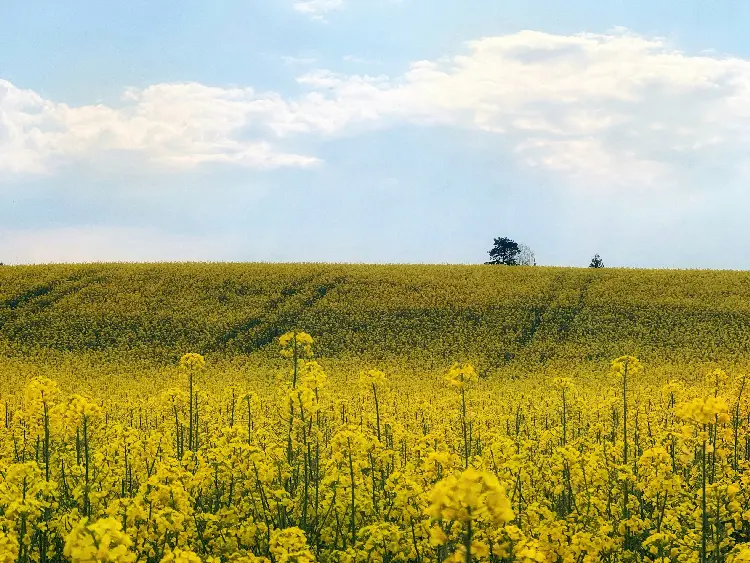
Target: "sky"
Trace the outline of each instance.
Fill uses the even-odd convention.
[[[597,252],[610,267],[750,269],[750,40],[750,4],[744,0],[525,0],[519,3],[494,0],[159,0],[100,1],[88,0],[0,1],[0,261],[6,264],[111,261],[228,261],[401,263],[483,263],[495,237],[508,237],[532,247],[539,265],[586,266]]]

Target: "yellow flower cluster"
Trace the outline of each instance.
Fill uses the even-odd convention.
[[[129,536],[123,532],[121,524],[111,516],[89,523],[87,518],[83,518],[67,536],[65,542],[64,555],[70,558],[73,563],[94,563],[98,562],[127,563],[135,561],[136,555],[129,549],[133,543]]]
[[[564,390],[571,389],[573,386],[573,382],[572,378],[568,377],[554,377],[552,380],[552,384],[559,389]]]
[[[303,364],[300,371],[302,384],[311,390],[317,391],[325,387],[328,378],[321,365],[316,361],[308,361]]]
[[[313,339],[308,333],[302,332],[290,331],[279,337],[279,342],[281,349],[281,355],[290,358],[294,356],[298,358],[309,357],[313,354],[312,349]]]
[[[728,405],[725,399],[721,397],[707,396],[709,397],[697,397],[689,401],[676,406],[676,412],[679,417],[687,421],[697,424],[708,424],[714,422],[724,424],[730,421],[728,410]]]
[[[643,368],[639,360],[635,356],[620,356],[613,361],[611,365],[611,373],[620,377],[637,375]]]
[[[296,527],[293,527],[281,530],[274,530],[271,535],[270,548],[271,555],[277,563],[314,563],[315,558],[308,548],[306,537],[304,531]]]
[[[727,559],[727,563],[750,563],[750,543],[738,546],[735,550]]]
[[[712,364],[692,373],[682,366],[645,368],[637,358],[623,355],[612,363],[540,365],[535,373],[513,365],[480,378],[471,364],[446,362],[435,369],[394,362],[371,370],[373,364],[311,357],[314,341],[306,332],[285,333],[273,352],[269,360],[216,363],[191,353],[171,365],[97,364],[88,358],[34,364],[8,357],[0,365],[0,563],[116,561],[235,563],[449,563],[592,563],[620,561],[646,563],[747,562],[750,516],[750,406],[744,378],[728,365],[720,374]]]
[[[13,563],[17,560],[19,553],[19,547],[18,542],[15,536],[7,533],[0,529],[0,563]]]
[[[451,475],[443,479],[436,484],[430,496],[430,505],[425,512],[432,518],[459,522],[484,521],[500,526],[514,519],[514,515],[509,500],[496,475],[470,467],[457,475]]]
[[[199,369],[205,367],[205,358],[201,355],[197,353],[186,353],[181,357],[180,362],[180,366],[185,369]]]
[[[460,364],[456,361],[449,369],[444,377],[447,383],[452,387],[459,389],[463,388],[469,383],[478,381],[478,376],[474,367],[470,364]]]
[[[368,370],[360,372],[360,384],[365,387],[369,387],[373,385],[378,386],[382,386],[387,385],[387,378],[385,373],[379,370],[373,369]]]

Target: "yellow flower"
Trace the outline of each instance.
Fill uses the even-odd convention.
[[[312,357],[312,350],[313,338],[308,333],[304,332],[290,331],[279,337],[280,352],[282,356],[292,358],[296,352],[297,358]]]
[[[181,357],[180,362],[180,366],[184,369],[202,369],[205,365],[205,360],[203,356],[197,353],[186,353]]]
[[[474,557],[481,558],[487,557],[489,554],[489,547],[486,543],[482,541],[474,540],[471,545],[471,553]]]
[[[728,375],[724,370],[720,369],[715,369],[706,376],[706,383],[714,387],[718,387],[728,379]]]
[[[161,559],[161,563],[202,563],[201,559],[198,555],[191,551],[178,548],[170,551]]]
[[[366,371],[361,371],[359,380],[361,386],[369,388],[372,384],[378,387],[387,385],[388,381],[385,373],[379,370],[371,369]]]
[[[631,377],[636,375],[642,371],[643,367],[639,360],[633,356],[625,355],[617,358],[612,362],[610,372],[615,375],[622,377],[626,374]]]
[[[727,558],[727,563],[750,563],[750,544],[738,544],[733,551]]]
[[[430,529],[430,544],[433,546],[437,546],[445,544],[448,541],[448,537],[443,529],[439,525],[435,524]]]
[[[0,527],[0,563],[15,563],[18,557],[19,549],[18,541],[15,535],[4,532]]]
[[[97,418],[102,415],[102,408],[88,397],[75,394],[70,396],[66,405],[69,413],[77,415],[78,417]]]
[[[680,381],[675,379],[671,379],[667,384],[663,386],[661,390],[664,396],[668,396],[675,393],[680,392],[684,388],[684,384]]]
[[[314,391],[322,389],[326,384],[328,378],[322,367],[317,361],[305,361],[301,367],[299,372],[302,385]]]
[[[710,396],[705,398],[696,398],[691,401],[677,405],[675,411],[679,417],[684,420],[698,424],[705,424],[712,423],[718,420],[719,422],[728,421],[728,406],[725,400],[721,397]]]
[[[306,537],[304,531],[296,527],[281,530],[276,529],[271,532],[270,550],[276,562],[277,563],[314,563],[315,559],[308,547]]]
[[[87,518],[81,519],[75,527],[67,536],[65,540],[64,555],[74,563],[91,563],[100,562],[129,563],[135,561],[136,555],[128,550],[132,545],[132,541],[129,536],[122,531],[121,524],[116,519],[109,517],[90,523]]]
[[[478,376],[473,366],[470,363],[460,364],[456,361],[449,369],[444,378],[448,383],[452,387],[459,389],[463,388],[468,383],[478,381]]]
[[[566,377],[555,377],[552,381],[554,386],[560,389],[568,389],[572,388],[573,384],[573,379]]]
[[[458,475],[450,475],[436,484],[430,495],[430,503],[425,513],[435,519],[450,520],[464,522],[471,520],[485,520],[496,525],[502,525],[512,520],[514,516],[510,503],[503,488],[494,474],[486,471],[482,471],[469,467]]]

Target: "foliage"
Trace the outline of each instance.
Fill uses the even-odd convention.
[[[325,358],[313,359],[319,339],[296,329],[275,339],[276,360],[252,366],[215,363],[211,356],[188,352],[167,368],[144,368],[135,361],[121,364],[112,372],[81,357],[2,359],[0,369],[0,561],[289,562],[582,562],[750,561],[750,408],[744,372],[685,363],[670,369],[625,354],[596,370],[569,361],[531,373],[517,367],[500,377],[481,377],[472,363],[462,359],[434,372],[405,361],[395,372],[366,366],[329,372]]]
[[[602,268],[605,266],[604,265],[603,261],[599,255],[600,254],[595,254],[591,261],[590,265],[588,266],[591,268]]]
[[[521,249],[518,243],[507,237],[494,238],[494,246],[488,253],[491,259],[491,260],[485,264],[501,265],[518,265],[518,259]]]
[[[536,259],[534,251],[526,244],[518,244],[519,252],[517,260],[518,265],[525,266],[536,266]]]
[[[456,360],[472,360],[479,373],[494,372],[511,363],[527,369],[552,361],[603,362],[627,349],[647,363],[740,362],[750,360],[750,272],[641,270],[576,268],[499,268],[487,266],[270,264],[95,264],[91,265],[7,266],[0,270],[0,353],[16,357],[64,357],[85,355],[93,361],[138,357],[160,366],[175,364],[184,352],[192,351],[225,361],[240,357],[251,363],[277,362],[276,338],[296,328],[315,327],[315,356],[338,363],[373,364],[384,368],[405,363],[438,370]]]

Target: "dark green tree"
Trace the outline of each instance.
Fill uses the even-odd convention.
[[[499,265],[518,265],[518,260],[521,249],[517,243],[511,239],[506,237],[495,238],[493,248],[488,252],[491,260],[485,264]]]
[[[603,261],[599,255],[600,254],[595,254],[595,255],[592,259],[590,264],[589,267],[594,268],[602,268],[605,266],[604,265]]]

